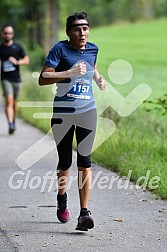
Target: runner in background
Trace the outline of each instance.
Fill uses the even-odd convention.
[[[5,99],[5,110],[8,122],[9,128],[9,134],[13,134],[16,128],[16,121],[15,121],[17,110],[17,98],[18,98],[21,81],[20,76],[19,66],[21,65],[25,65],[29,64],[29,58],[26,54],[22,46],[14,41],[13,39],[14,35],[14,29],[12,25],[4,25],[1,30],[2,42],[0,46],[0,50],[1,70],[1,81],[3,92]]]

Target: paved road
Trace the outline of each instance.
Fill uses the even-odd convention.
[[[76,180],[71,183],[71,189],[69,184],[68,194],[69,196],[69,208],[71,212],[71,219],[68,223],[64,224],[59,223],[56,216],[56,184],[52,185],[50,180],[45,184],[44,180],[48,171],[53,175],[56,164],[56,152],[53,150],[27,170],[22,170],[15,162],[20,154],[45,136],[39,130],[27,124],[19,118],[17,121],[17,131],[13,136],[8,136],[6,119],[3,112],[3,106],[1,103],[0,110],[0,252],[24,252],[38,252],[42,251],[51,252],[59,251],[64,252],[68,251],[93,252],[106,252],[110,251],[117,252],[147,252],[167,252],[167,202],[161,200],[141,189],[136,189],[131,183],[126,190],[125,188],[119,189],[120,185],[125,185],[126,180],[122,180],[115,174],[99,166],[93,165],[94,186],[91,195],[90,208],[95,220],[95,228],[86,232],[76,232],[75,228],[79,211],[78,196]],[[74,162],[70,173],[71,177],[75,178],[77,174],[75,162],[75,152],[74,154]],[[35,155],[37,158],[40,154],[40,147],[33,153],[28,153],[29,161]],[[50,136],[46,139],[46,146],[54,144]],[[107,187],[102,190],[98,187]],[[104,180],[109,179],[107,184]]]

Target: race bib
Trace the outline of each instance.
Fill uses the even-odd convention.
[[[79,78],[75,80],[75,84],[74,82],[72,89],[67,93],[68,98],[69,97],[84,99],[88,99],[87,100],[91,98],[91,88],[90,81],[89,79]]]
[[[16,69],[15,65],[10,62],[11,61],[5,60],[7,61],[3,61],[3,72],[11,72],[16,70]]]

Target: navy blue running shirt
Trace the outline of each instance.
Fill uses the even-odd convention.
[[[92,83],[94,72],[94,64],[95,66],[98,51],[98,47],[94,44],[89,42],[86,43],[85,49],[78,50],[74,48],[69,44],[68,40],[64,40],[66,41],[61,41],[56,44],[50,51],[45,61],[45,66],[51,67],[55,69],[55,72],[59,72],[68,70],[76,64],[76,63],[83,62],[86,64],[86,74],[69,79],[62,80],[61,83],[57,83],[57,92],[55,96],[53,112],[56,113],[82,113],[90,110],[95,108],[95,102],[92,91]]]

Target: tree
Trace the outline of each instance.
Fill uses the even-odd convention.
[[[45,3],[46,7],[44,23],[44,28],[45,26],[44,33],[44,46],[45,54],[47,54],[49,50],[58,40],[59,22],[59,0],[46,0]]]
[[[41,46],[43,46],[42,25],[42,21],[41,23],[42,17],[43,8],[41,8],[41,0],[34,0],[32,1],[25,1],[25,6],[24,4],[25,11],[25,15],[26,25],[28,33],[27,35],[28,39],[29,48],[33,50],[34,49],[34,45],[37,44]]]

